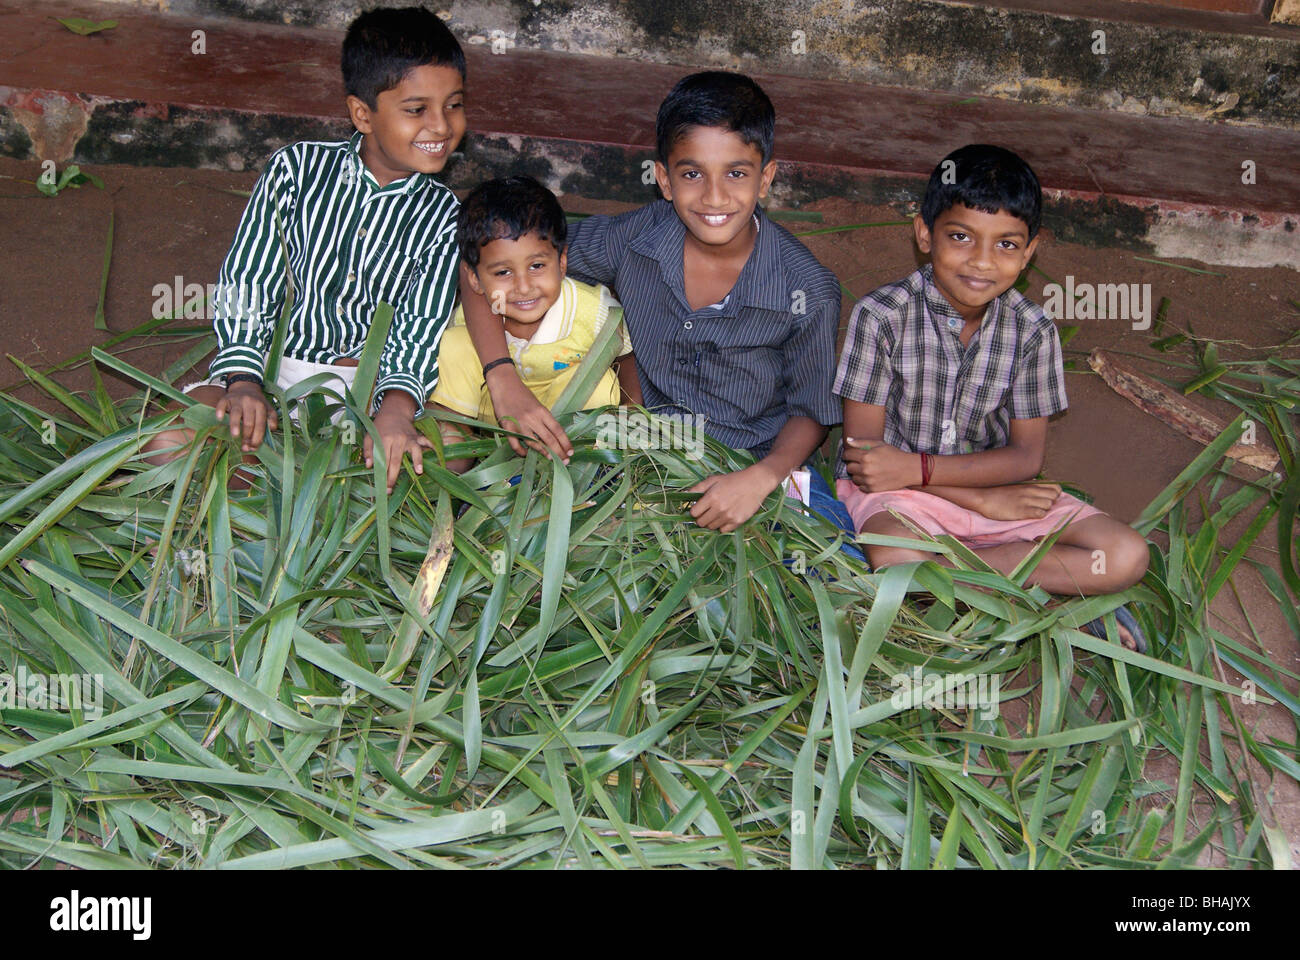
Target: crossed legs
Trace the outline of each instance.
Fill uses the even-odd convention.
[[[1130,527],[1104,515],[1095,515],[1068,525],[1029,576],[1028,582],[1057,595],[1100,595],[1120,592],[1138,582],[1147,570],[1149,555],[1146,541]],[[992,568],[1008,575],[1039,545],[1032,541],[1013,541],[986,547],[972,548],[973,552]],[[905,548],[866,544],[871,565],[876,568],[919,560],[934,560],[947,565],[947,560],[932,553]],[[916,534],[888,512],[873,514],[864,522],[861,532],[912,539]],[[1120,634],[1125,646],[1134,649],[1135,643],[1128,630],[1120,626]]]

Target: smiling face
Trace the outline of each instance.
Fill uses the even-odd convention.
[[[530,339],[546,313],[559,297],[567,265],[565,253],[557,251],[551,241],[535,232],[528,232],[515,239],[503,238],[494,240],[481,247],[479,264],[470,274],[471,287],[486,297],[494,312],[502,315],[506,330],[516,337]]]
[[[979,321],[991,301],[1012,287],[1035,251],[1039,238],[1029,239],[1027,223],[1006,211],[990,214],[958,204],[937,215],[932,230],[927,228],[921,216],[915,216],[914,224],[917,242],[922,252],[930,254],[936,285],[956,311],[968,322]]]
[[[381,187],[414,173],[434,174],[441,171],[465,134],[464,83],[458,70],[450,66],[425,64],[411,69],[396,87],[379,93],[374,110],[358,97],[348,96],[347,103],[354,126],[365,135],[360,157]]]
[[[669,150],[667,166],[656,161],[655,170],[661,193],[670,201],[694,242],[715,252],[744,251],[752,239],[752,217],[758,201],[766,196],[776,170],[775,160],[763,165],[760,150],[749,145],[736,133],[724,128],[698,126],[689,129]]]

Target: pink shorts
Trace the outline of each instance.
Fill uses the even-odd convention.
[[[875,514],[892,510],[905,517],[932,536],[951,535],[969,547],[985,547],[1010,542],[1036,540],[1051,533],[1062,525],[1102,514],[1099,510],[1069,494],[1062,493],[1042,518],[1008,521],[992,520],[935,495],[915,490],[899,490],[865,494],[850,479],[842,478],[837,481],[837,494],[850,513],[856,530],[861,531],[864,522]]]

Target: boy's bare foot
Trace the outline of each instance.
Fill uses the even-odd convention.
[[[515,374],[513,366],[506,365],[489,372],[496,378],[487,381],[498,421],[504,426],[514,428],[518,433],[536,438],[527,444],[542,453],[548,449],[567,465],[574,451],[567,435],[546,406],[540,402]],[[516,437],[510,436],[507,441],[518,456],[526,455],[525,445]],[[497,374],[497,370],[510,372]]]
[[[982,488],[979,511],[985,517],[995,520],[1014,521],[1026,519],[1039,519],[1046,515],[1061,494],[1061,486],[1053,483],[1025,483]]]
[[[160,466],[184,454],[194,438],[194,431],[182,426],[175,426],[156,435],[146,443],[144,450],[150,454],[146,459],[151,465]],[[194,388],[187,395],[193,399],[213,407],[226,396],[226,391],[221,386],[205,384]],[[173,401],[166,409],[182,409],[182,404]]]
[[[1145,654],[1148,650],[1147,642],[1133,614],[1123,605],[1114,610],[1118,632],[1122,645],[1127,649]],[[1100,639],[1107,639],[1104,618],[1097,618],[1084,625],[1080,629]]]
[[[144,447],[147,462],[158,467],[183,455],[194,439],[194,431],[184,426],[174,426],[152,437]],[[221,386],[204,384],[189,391],[188,396],[215,408],[228,394]],[[231,477],[227,487],[232,490],[248,490],[251,485],[248,474],[240,468]],[[255,464],[259,461],[254,454],[245,454],[242,459],[245,464]],[[180,403],[171,403],[167,409],[181,409]],[[274,411],[271,410],[270,425],[275,426]]]

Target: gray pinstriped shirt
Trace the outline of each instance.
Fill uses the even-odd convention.
[[[1049,416],[1067,408],[1062,355],[1056,326],[1039,306],[1012,288],[992,301],[970,342],[964,348],[960,340],[961,318],[934,283],[932,266],[928,264],[901,281],[878,288],[859,301],[853,309],[833,389],[842,398],[887,408],[883,441],[905,451],[944,454],[978,452],[1008,444],[1010,420]],[[837,476],[848,476],[842,460],[837,457]]]
[[[668,201],[662,200],[618,216],[592,216],[569,228],[568,273],[580,279],[612,288],[623,305],[646,407],[662,413],[704,415],[706,432],[720,442],[764,456],[790,416],[806,416],[826,426],[840,423],[840,408],[830,391],[840,304],[839,282],[795,237],[760,213],[755,247],[731,292],[722,303],[692,311],[685,297],[683,256],[686,228]]]
[[[256,183],[220,273],[214,313],[219,352],[210,367],[211,375],[250,372],[262,377],[285,296],[286,252],[294,293],[284,341],[284,355],[320,364],[360,355],[379,300],[395,307],[375,386],[376,404],[386,389],[400,389],[414,396],[419,410],[437,383],[437,350],[456,296],[458,256],[455,235],[458,202],[450,190],[429,175],[414,174],[380,189],[358,155],[362,136],[359,132],[346,142],[298,142],[275,152]]]

